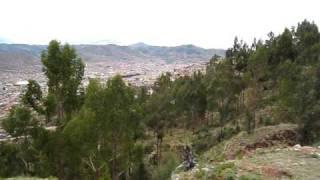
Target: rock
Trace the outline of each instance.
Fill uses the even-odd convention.
[[[310,154],[315,152],[315,149],[313,147],[309,146],[304,146],[300,148],[303,153]]]
[[[215,166],[205,165],[207,166],[200,169],[207,172],[210,172],[214,167]]]
[[[314,158],[320,159],[320,153],[316,152],[317,153],[313,153],[310,155]]]
[[[205,167],[205,168],[200,169],[207,172],[211,169]]]
[[[301,147],[301,145],[299,144],[297,144],[293,146],[293,150],[298,151],[300,151]]]
[[[299,144],[297,144],[292,147],[294,148],[301,148],[301,145]]]

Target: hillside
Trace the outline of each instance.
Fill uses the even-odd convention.
[[[279,124],[281,125],[269,126],[256,129],[254,133],[249,136],[246,132],[242,132],[228,140],[222,143],[216,145],[206,152],[202,154],[199,154],[198,163],[196,167],[190,171],[184,171],[178,168],[173,172],[172,177],[173,180],[185,180],[208,179],[248,179],[252,180],[267,179],[319,179],[320,175],[319,163],[320,161],[320,148],[308,146],[299,146],[299,136],[297,130],[297,126],[289,124]],[[231,153],[237,156],[230,156]]]

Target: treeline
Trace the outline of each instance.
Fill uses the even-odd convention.
[[[42,53],[43,70],[48,80],[47,86],[48,92],[44,93],[36,81],[30,80],[18,106],[13,107],[8,116],[2,123],[3,128],[14,138],[13,142],[2,142],[0,149],[0,177],[23,175],[46,177],[53,176],[64,179],[157,179],[155,173],[150,172],[150,166],[155,167],[162,166],[162,140],[167,132],[174,133],[174,128],[183,128],[194,132],[202,128],[219,128],[219,133],[215,141],[220,142],[240,131],[251,133],[256,127],[287,122],[299,124],[302,142],[308,144],[315,142],[319,139],[320,114],[320,34],[317,25],[305,20],[295,28],[287,29],[277,36],[270,32],[268,40],[256,40],[250,45],[236,38],[232,47],[227,50],[225,57],[213,56],[207,66],[206,73],[196,72],[191,76],[180,77],[176,78],[169,73],[164,74],[159,77],[152,88],[152,93],[145,87],[130,87],[118,75],[110,79],[105,83],[90,79],[88,87],[84,88],[81,83],[83,79],[84,65],[72,47],[67,44],[63,45],[56,41],[51,41],[46,51]],[[154,165],[146,160],[146,149],[142,142],[148,132],[154,134],[156,155]],[[48,126],[57,127],[51,131]]]
[[[296,123],[300,125],[303,143],[313,143],[319,138],[320,119],[319,99],[320,87],[320,35],[317,25],[306,20],[290,29],[286,29],[276,37],[272,32],[268,34],[268,40],[256,40],[250,45],[235,38],[233,46],[227,50],[224,58],[215,55],[210,61],[204,74],[196,71],[192,76],[181,77],[172,81],[172,76],[168,73],[161,76],[155,84],[155,91],[146,104],[147,118],[157,132],[166,127],[182,126],[194,128],[201,126],[217,126],[221,128],[221,133],[217,140],[222,141],[225,135],[224,131],[229,127],[233,128],[233,132],[244,130],[251,134],[255,127],[283,123]]]

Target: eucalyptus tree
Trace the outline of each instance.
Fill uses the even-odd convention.
[[[221,141],[223,137],[223,128],[226,123],[231,120],[235,113],[236,104],[237,100],[238,93],[240,92],[240,85],[238,77],[236,76],[231,64],[227,60],[217,64],[212,64],[210,68],[212,68],[210,72],[206,75],[207,91],[207,95],[208,109],[214,112],[218,112],[219,116],[218,122],[221,130],[220,132],[219,141]]]
[[[67,136],[71,138],[72,142],[80,149],[83,166],[88,168],[93,174],[95,179],[111,177],[113,179],[119,179],[119,177],[128,175],[131,166],[133,162],[131,161],[135,144],[135,128],[138,128],[136,122],[139,118],[140,114],[139,107],[137,106],[138,102],[135,98],[133,89],[125,84],[119,75],[108,80],[107,84],[102,84],[95,80],[91,80],[87,89],[85,101],[84,105],[79,114],[70,121],[66,126],[64,131]]]
[[[84,71],[84,65],[81,59],[77,55],[75,49],[68,44],[62,45],[57,40],[52,40],[49,44],[46,51],[42,51],[41,60],[43,64],[43,70],[48,80],[48,95],[51,95],[55,97],[57,105],[58,124],[61,124],[64,119],[65,119],[66,115],[70,115],[75,109],[79,108],[78,95],[78,91],[83,77]]]
[[[166,73],[161,75],[156,81],[153,86],[154,92],[150,97],[146,103],[146,123],[149,128],[154,132],[156,140],[156,152],[158,163],[161,158],[161,151],[162,139],[163,139],[166,127],[171,126],[174,122],[173,117],[175,113],[174,109],[175,105],[175,100],[172,96],[173,84],[171,77],[172,77],[170,73]]]

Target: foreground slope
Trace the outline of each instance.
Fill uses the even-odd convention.
[[[241,132],[232,138],[213,147],[205,153],[199,155],[198,165],[193,169],[189,171],[184,171],[178,168],[172,173],[172,179],[176,180],[193,179],[278,179],[320,179],[320,148],[307,146],[299,146],[299,136],[296,125],[286,124],[282,124],[280,125],[263,127],[256,129],[254,133],[249,135],[245,132]]]

